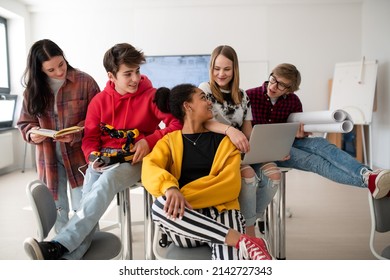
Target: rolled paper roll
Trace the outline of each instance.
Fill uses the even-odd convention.
[[[351,121],[347,120],[345,121],[336,123],[322,124],[308,124],[304,125],[304,131],[306,132],[333,133],[346,133],[351,132],[353,128],[353,124]]]
[[[288,122],[298,122],[306,124],[315,124],[313,123],[323,124],[337,122],[341,122],[347,119],[348,113],[342,110],[338,110],[332,111],[327,110],[325,111],[316,111],[308,112],[294,113],[290,114],[289,119],[288,117]]]

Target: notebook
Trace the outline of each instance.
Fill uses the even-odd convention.
[[[262,124],[254,125],[252,131],[249,142],[250,144],[250,151],[242,156],[242,164],[251,164],[282,160],[286,156],[290,154],[290,150],[294,141],[299,125],[299,123],[280,123],[276,124]]]

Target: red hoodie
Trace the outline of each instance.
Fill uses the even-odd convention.
[[[156,91],[151,82],[146,76],[142,75],[139,84],[138,89],[136,93],[128,93],[124,95],[119,94],[115,89],[114,83],[108,81],[104,90],[95,96],[89,104],[85,122],[84,136],[82,142],[82,149],[87,162],[91,152],[95,151],[99,151],[103,148],[109,148],[120,149],[127,139],[120,139],[112,138],[108,135],[102,135],[101,131],[99,126],[101,122],[112,126],[116,129],[121,129],[126,130],[135,129],[139,129],[139,136],[134,140],[138,141],[142,139],[146,140],[151,150],[158,140],[167,133],[182,128],[181,123],[170,114],[162,113],[153,101]],[[158,127],[161,121],[165,124],[165,128],[161,129]]]

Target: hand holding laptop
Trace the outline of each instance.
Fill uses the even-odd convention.
[[[276,124],[260,124],[253,126],[252,132],[249,140],[250,146],[250,151],[243,155],[242,164],[252,164],[275,161],[287,160],[289,156],[292,145],[299,127],[299,123],[280,123]]]

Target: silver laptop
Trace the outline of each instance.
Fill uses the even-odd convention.
[[[250,151],[242,156],[242,164],[252,164],[259,163],[282,160],[286,156],[290,154],[290,150],[294,141],[299,125],[299,123],[280,123],[276,124],[260,124],[253,126],[252,132],[249,140],[250,146]]]

